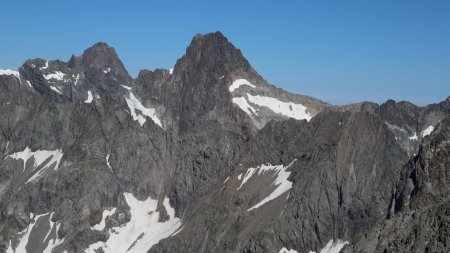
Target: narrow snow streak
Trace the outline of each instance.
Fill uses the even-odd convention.
[[[156,210],[159,201],[149,198],[141,202],[130,193],[124,193],[125,199],[130,208],[131,218],[129,222],[119,227],[115,227],[107,230],[109,237],[106,242],[100,241],[89,246],[85,253],[94,253],[97,249],[102,248],[105,253],[125,252],[132,253],[137,253],[146,252],[154,245],[163,239],[171,236],[180,231],[182,223],[181,219],[175,217],[175,210],[170,206],[168,197],[164,198],[163,205],[166,210],[170,220],[161,223],[159,220],[160,213]]]
[[[256,88],[256,86],[252,84],[248,81],[245,79],[238,79],[236,80],[235,80],[229,88],[229,91],[232,92],[240,87],[240,86],[245,85],[249,86],[253,88]]]
[[[305,120],[309,121],[312,117],[306,112],[307,108],[301,104],[297,104],[290,102],[283,102],[277,99],[270,97],[260,96],[258,95],[254,96],[250,94],[247,94],[248,98],[248,101],[256,105],[266,107],[276,113],[292,118],[299,120],[307,119]]]
[[[51,89],[60,94],[62,94],[61,90],[59,90],[61,89],[53,86],[50,86]]]
[[[109,161],[110,155],[109,153],[106,157],[106,163],[109,168],[110,168],[111,172],[113,172],[112,168]]]
[[[34,157],[33,172],[31,178],[24,184],[37,181],[43,173],[49,169],[53,165],[55,165],[53,170],[55,171],[58,170],[63,154],[61,149],[55,150],[38,150],[33,152],[29,147],[26,147],[24,151],[18,152],[10,155],[5,158],[9,158],[17,160],[23,160],[24,164],[23,171],[21,172],[25,172],[27,162],[30,158]],[[43,166],[39,170],[35,170],[41,166]]]
[[[133,118],[133,120],[138,121],[141,126],[143,126],[146,121],[146,116],[150,118],[159,126],[164,129],[159,118],[156,115],[156,110],[151,108],[148,108],[142,105],[142,103],[135,97],[133,93],[129,93],[128,97],[124,95],[127,104],[130,109],[130,112]]]
[[[429,126],[423,131],[422,130],[421,136],[424,137],[431,134],[431,133],[434,129],[435,128],[431,125]]]
[[[245,174],[243,179],[240,185],[237,189],[238,190],[253,176],[257,169],[260,169],[258,168],[249,168]],[[266,165],[261,165],[264,166]]]
[[[74,85],[76,86],[78,84],[80,75],[78,73],[76,77],[75,76],[75,81]]]
[[[257,172],[258,172],[258,175],[265,173],[268,171],[273,171],[276,173],[276,177],[271,186],[274,185],[276,186],[276,189],[266,197],[258,203],[247,210],[248,211],[255,209],[280,196],[284,193],[292,188],[292,182],[288,181],[288,178],[291,172],[285,171],[297,160],[295,160],[285,167],[282,165],[262,165],[256,168],[249,168],[246,175],[243,180],[243,182],[239,188],[241,188],[244,183]]]
[[[83,101],[86,103],[91,103],[93,101],[93,97],[92,92],[88,90],[87,93],[88,93],[88,97],[87,100]]]

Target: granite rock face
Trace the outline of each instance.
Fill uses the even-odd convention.
[[[113,48],[104,43],[96,43],[80,56],[72,56],[68,62],[37,59],[29,60],[17,71],[0,71],[0,207],[0,252],[280,252],[282,248],[303,252],[338,246],[348,252],[368,249],[422,252],[425,246],[432,251],[448,249],[448,226],[449,130],[450,98],[438,104],[421,107],[405,102],[389,101],[381,105],[370,103],[337,107],[307,96],[291,94],[267,83],[252,67],[242,54],[219,32],[195,36],[173,69],[142,70],[135,79],[130,76]],[[412,247],[396,242],[405,240],[416,246]],[[423,229],[419,235],[413,233],[419,224]]]

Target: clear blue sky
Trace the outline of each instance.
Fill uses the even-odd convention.
[[[450,1],[445,0],[417,1],[412,0],[340,1],[132,1],[6,1],[2,0],[0,14],[1,33],[0,46],[0,68],[17,68],[28,58],[39,58],[68,60],[72,53],[78,55],[86,48],[99,41],[104,41],[114,47],[132,76],[136,76],[140,69],[170,68],[183,53],[194,35],[220,30],[239,48],[257,71],[269,82],[292,92],[310,95],[335,104],[342,104],[366,100],[382,102],[390,98],[397,100],[408,100],[420,105],[441,101],[450,95]]]

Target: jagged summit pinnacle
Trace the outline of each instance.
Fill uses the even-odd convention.
[[[91,69],[96,69],[113,73],[117,80],[124,83],[128,83],[131,78],[130,77],[122,62],[119,58],[114,48],[103,42],[98,42],[84,51],[81,57],[80,61],[81,65],[84,70]]]
[[[181,62],[210,71],[220,70],[231,71],[236,69],[247,70],[251,68],[250,64],[248,62],[244,57],[239,49],[238,49],[220,32],[213,32],[215,33],[200,34],[196,34],[193,38],[189,46],[187,47],[185,56],[181,59]]]
[[[98,42],[84,51],[81,58],[84,66],[88,65],[96,67],[99,65],[112,65],[117,64],[123,66],[114,48],[111,47],[107,44],[103,42]]]

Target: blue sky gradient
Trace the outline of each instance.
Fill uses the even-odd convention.
[[[269,82],[291,92],[309,95],[334,104],[343,104],[367,100],[380,103],[390,98],[397,100],[407,100],[419,105],[442,101],[450,94],[450,1],[441,0],[425,1],[405,0],[349,1],[152,1],[1,1],[0,22],[2,26],[0,44],[0,68],[17,69],[28,58],[39,58],[68,60],[72,54],[80,55],[84,49],[99,41],[104,41],[114,47],[132,76],[136,76],[140,69],[171,68],[182,55],[195,33],[222,31],[236,47],[240,48],[253,67]]]

